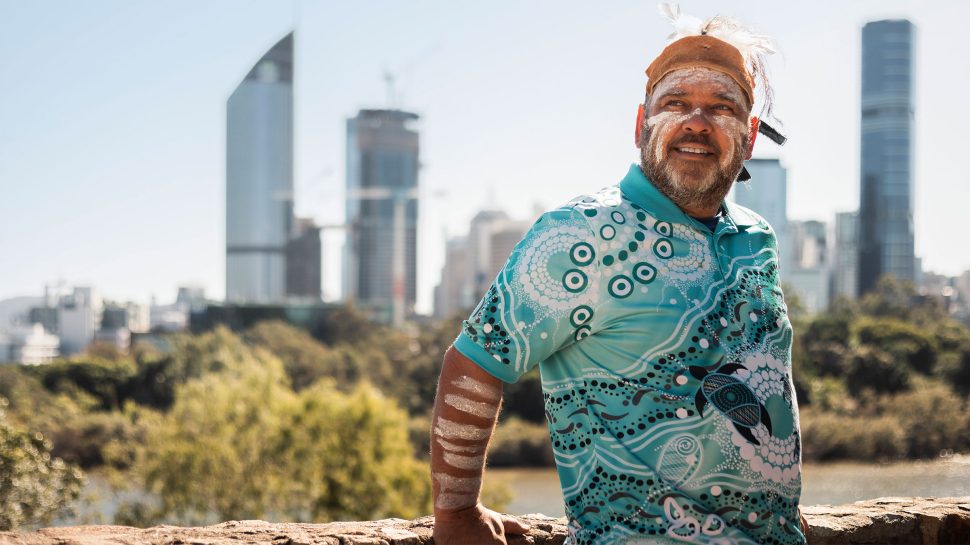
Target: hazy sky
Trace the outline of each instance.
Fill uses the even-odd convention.
[[[670,30],[653,1],[319,1],[0,1],[0,297],[41,294],[45,283],[92,284],[114,299],[173,299],[177,284],[201,284],[217,299],[224,295],[225,100],[254,62],[287,31],[296,30],[296,213],[330,224],[342,221],[346,119],[359,108],[388,106],[384,71],[398,73],[398,105],[421,114],[421,214],[419,256],[419,310],[430,310],[431,290],[439,278],[445,235],[464,234],[473,214],[486,206],[502,207],[518,218],[532,218],[534,204],[548,207],[618,181],[637,156],[633,143],[634,113],[645,83],[644,69],[663,46]],[[748,1],[681,1],[683,11],[700,16],[730,14],[775,39],[779,52],[770,63],[777,98],[776,111],[791,142],[782,149],[761,138],[755,156],[780,157],[789,170],[789,216],[831,221],[835,212],[858,207],[860,27],[868,20],[907,17],[917,25],[915,202],[917,250],[929,270],[955,275],[970,267],[970,242],[962,241],[970,182],[968,171],[970,62],[964,41],[970,1],[823,1],[795,3]],[[325,237],[325,297],[339,296],[339,234]]]

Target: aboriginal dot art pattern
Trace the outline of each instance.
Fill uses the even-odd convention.
[[[798,414],[791,379],[791,328],[779,282],[778,259],[774,234],[763,219],[743,208],[726,202],[726,213],[714,232],[684,214],[654,188],[635,165],[621,183],[543,215],[516,248],[502,271],[463,327],[455,348],[497,377],[510,383],[539,364],[546,414],[570,525],[569,544],[670,543],[798,545],[804,543],[797,511],[801,483]]]

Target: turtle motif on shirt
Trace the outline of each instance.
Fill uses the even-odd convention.
[[[761,445],[751,430],[763,423],[770,434],[772,429],[769,413],[748,385],[741,381],[734,373],[746,367],[737,363],[722,363],[723,359],[710,366],[689,366],[688,369],[692,376],[702,382],[695,395],[695,406],[700,416],[703,417],[703,410],[709,402],[731,422],[736,430],[746,439],[755,445]]]

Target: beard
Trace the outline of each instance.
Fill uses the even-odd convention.
[[[737,179],[743,165],[743,152],[748,148],[749,134],[741,131],[730,142],[729,149],[721,150],[707,134],[688,134],[670,143],[663,142],[669,129],[660,125],[646,127],[641,145],[641,168],[648,179],[662,193],[683,210],[717,209]],[[680,145],[690,143],[703,144],[721,153],[721,157],[715,165],[679,162],[679,167],[671,161],[668,150]]]

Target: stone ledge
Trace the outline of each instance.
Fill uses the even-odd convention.
[[[413,520],[393,519],[362,522],[340,522],[324,524],[272,523],[261,521],[232,521],[206,527],[188,528],[173,526],[160,526],[144,529],[116,526],[85,526],[46,528],[30,533],[0,532],[0,543],[14,545],[242,545],[253,544],[288,545],[432,545],[433,516]],[[970,545],[970,497],[958,498],[883,498],[839,506],[813,506],[802,509],[810,526],[809,545]],[[510,539],[508,544],[562,545],[567,534],[564,518],[556,519],[540,515],[527,515],[520,517],[532,525],[529,535]]]

